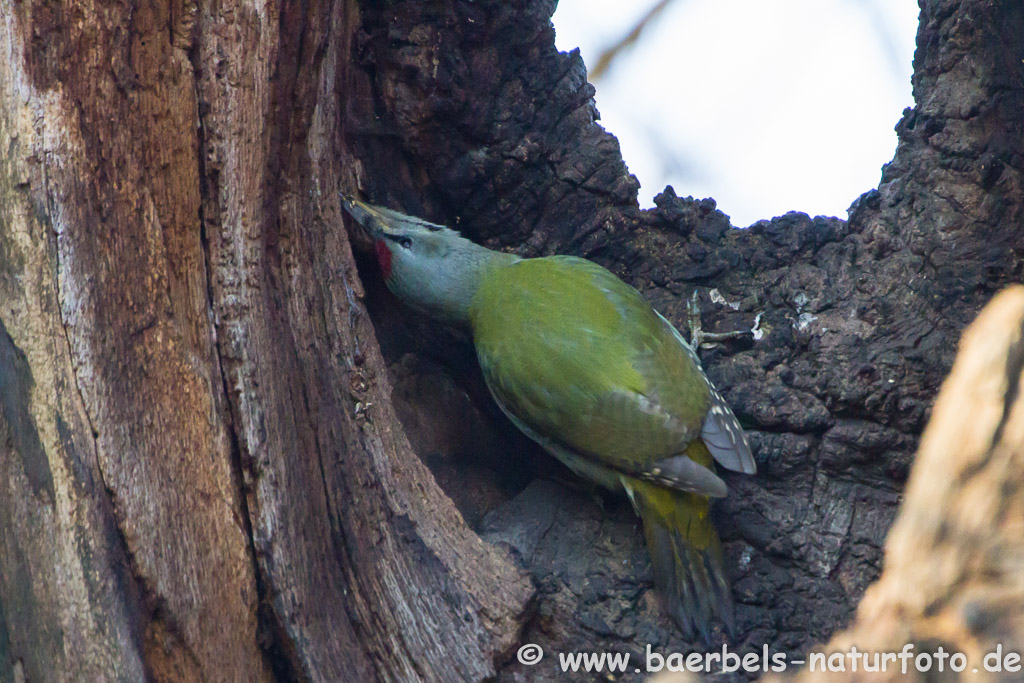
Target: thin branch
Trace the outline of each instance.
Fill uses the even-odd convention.
[[[658,17],[673,0],[659,0],[639,21],[628,33],[612,46],[603,51],[589,75],[591,81],[596,80],[603,76],[619,53],[635,44],[643,31],[652,21]]]

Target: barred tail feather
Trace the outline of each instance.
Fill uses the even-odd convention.
[[[709,499],[705,496],[672,490],[641,480],[623,477],[623,483],[643,523],[646,541],[651,560],[655,584],[664,607],[677,623],[688,641],[698,632],[706,643],[711,644],[715,621],[719,622],[731,636],[733,629],[733,607],[731,591],[724,574],[721,546],[717,533],[709,520]]]

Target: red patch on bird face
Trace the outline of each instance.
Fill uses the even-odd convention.
[[[392,268],[392,256],[390,251],[384,240],[375,240],[375,246],[376,256],[385,280],[390,279]]]

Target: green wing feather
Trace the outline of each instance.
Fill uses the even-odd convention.
[[[486,277],[470,307],[474,341],[485,379],[503,409],[534,432],[605,465],[629,472],[643,471],[644,466],[683,452],[687,444],[698,436],[712,401],[709,387],[699,367],[673,329],[636,290],[599,265],[577,257],[557,256],[525,260],[498,268]]]

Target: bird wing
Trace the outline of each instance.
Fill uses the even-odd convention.
[[[667,321],[660,317],[640,294],[604,268],[583,259],[563,256],[524,260],[502,268],[487,276],[472,304],[471,317],[477,354],[488,386],[503,409],[530,432],[605,466],[670,485],[677,478],[680,488],[694,487],[700,478],[682,455],[688,443],[701,435],[714,402],[712,391],[692,353]]]
[[[743,431],[731,408],[723,397],[709,381],[708,384],[711,397],[711,406],[703,423],[700,436],[716,461],[725,468],[753,475],[756,471],[756,465]],[[658,316],[671,331],[677,341],[697,366],[701,367],[699,357],[682,336],[661,314],[656,312]]]

